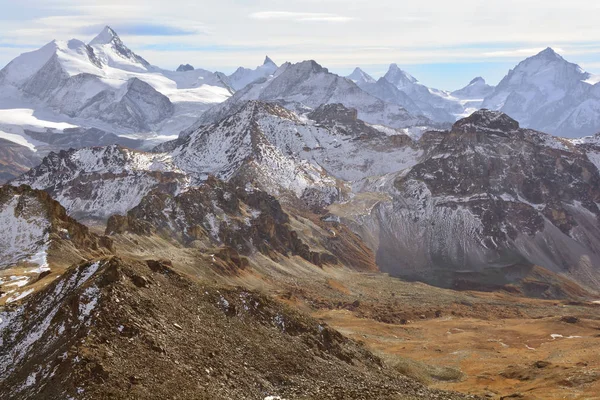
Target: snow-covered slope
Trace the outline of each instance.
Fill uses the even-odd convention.
[[[278,67],[267,55],[263,64],[254,69],[250,69],[241,67],[228,77],[232,87],[235,90],[239,90],[251,83],[259,79],[267,78],[273,74],[274,74]]]
[[[356,110],[349,109],[340,104],[332,104],[321,106],[302,118],[295,114],[276,104],[250,101],[241,110],[215,125],[202,127],[186,138],[173,152],[174,162],[182,169],[191,173],[198,172],[214,174],[227,180],[238,169],[240,164],[255,150],[251,146],[267,145],[275,148],[283,156],[299,160],[305,160],[320,168],[324,168],[329,174],[346,181],[355,181],[368,176],[385,174],[402,169],[415,164],[422,152],[414,147],[411,139],[401,132],[392,129],[382,132],[358,119]],[[260,134],[262,142],[252,138],[251,134]]]
[[[65,115],[75,125],[95,127],[117,133],[137,134],[143,136],[154,133],[175,134],[190,124],[209,106],[227,99],[232,93],[224,75],[199,69],[190,71],[166,71],[151,65],[144,59],[129,49],[111,28],[107,27],[88,44],[72,38],[69,42],[53,41],[40,49],[17,57],[0,72],[0,107],[8,109],[14,104],[21,104],[37,113]],[[0,126],[5,124],[0,115]]]
[[[549,47],[538,54],[523,61],[510,71],[483,103],[483,107],[503,111],[520,122],[524,126],[567,137],[577,137],[597,133],[600,129],[600,89],[593,76],[581,69],[578,65],[568,62]]]
[[[305,113],[325,104],[341,103],[347,107],[354,108],[358,111],[358,117],[367,122],[399,128],[410,126],[432,124],[427,118],[414,116],[400,106],[387,103],[365,92],[350,80],[331,73],[314,61],[306,61],[295,64],[285,63],[271,77],[254,82],[236,93],[224,103],[215,106],[201,116],[195,125],[183,134],[187,134],[199,126],[214,123],[239,110],[249,100],[258,100],[270,102],[276,102],[294,111]]]
[[[187,186],[188,180],[181,170],[174,165],[169,155],[129,150],[118,146],[108,146],[50,153],[38,166],[10,183],[15,186],[26,184],[35,189],[45,190],[64,206],[71,215],[78,217],[103,219],[113,214],[123,214],[138,204],[142,197],[155,188],[171,193],[177,193]]]

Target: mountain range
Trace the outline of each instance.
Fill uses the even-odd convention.
[[[572,360],[596,344],[600,276],[600,80],[548,49],[519,63],[495,88],[477,76],[464,88],[451,92],[428,87],[394,64],[377,80],[358,68],[344,78],[311,60],[277,65],[268,57],[255,70],[241,67],[229,76],[182,64],[173,72],[156,67],[128,48],[108,26],[89,43],[52,41],[41,49],[21,55],[0,71],[0,194],[0,310],[0,397],[9,399],[46,398],[188,398],[281,400],[285,398],[378,399],[475,399],[474,388],[485,398],[528,398],[514,389],[545,394],[548,383],[582,396],[597,392],[600,376],[593,358],[576,364]],[[469,395],[426,388],[432,381],[439,385],[455,384]],[[398,357],[408,351],[433,360],[432,366]],[[489,369],[507,363],[505,371]]]

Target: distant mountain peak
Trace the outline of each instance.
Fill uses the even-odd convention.
[[[375,79],[358,67],[356,67],[352,73],[346,77],[356,83],[375,83],[376,81]]]
[[[106,26],[89,44],[93,46],[94,45],[102,45],[111,43],[116,40],[120,40],[118,35],[110,26]]]
[[[476,83],[481,83],[485,84],[486,83],[485,79],[479,76],[477,77],[476,77],[470,81],[469,85],[472,85]]]
[[[194,67],[192,65],[188,64],[182,64],[175,70],[178,72],[193,71],[194,69]]]
[[[275,62],[267,55],[264,60],[263,65],[272,65],[276,66]]]
[[[398,86],[402,86],[405,84],[411,84],[416,83],[419,81],[408,73],[400,68],[396,63],[392,63],[389,67],[388,71],[385,76],[387,80]]]
[[[135,53],[126,46],[115,31],[110,26],[106,26],[99,35],[96,36],[89,44],[89,46],[106,47],[110,47],[123,58],[127,59],[139,64],[144,68],[150,67],[150,64],[143,58]]]
[[[317,73],[322,73],[320,72],[329,73],[328,69],[323,67],[315,61],[313,60],[306,60],[301,62],[291,65],[292,68],[303,71],[311,71]]]
[[[535,56],[533,57],[539,58],[554,59],[558,59],[562,60],[563,58],[550,47],[548,47],[542,51]]]

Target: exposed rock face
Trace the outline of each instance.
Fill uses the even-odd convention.
[[[296,198],[304,198],[310,206],[323,206],[343,197],[344,185],[331,176],[321,167],[300,158],[298,153],[309,144],[314,146],[314,138],[308,144],[303,136],[290,138],[295,129],[310,130],[306,133],[310,136],[311,127],[301,121],[297,115],[277,105],[252,101],[247,103],[239,111],[216,124],[198,129],[188,136],[177,141],[171,145],[165,145],[160,147],[172,151],[174,163],[193,177],[195,182],[202,182],[210,173],[224,180],[234,180],[241,185],[250,184],[279,197]]]
[[[144,198],[139,205],[128,212],[126,216],[113,216],[108,221],[106,233],[110,234],[130,232],[140,235],[156,234],[179,241],[187,246],[196,240],[208,240],[218,245],[224,245],[244,255],[249,255],[256,250],[266,255],[283,254],[297,255],[317,265],[325,263],[337,264],[337,259],[333,255],[314,252],[298,238],[298,234],[290,229],[289,218],[275,198],[261,191],[239,187],[209,177],[205,184],[198,188],[192,188],[177,196],[173,196],[159,191],[154,191]],[[227,254],[223,256],[231,259],[231,254]]]
[[[357,119],[358,112],[338,104],[320,106],[308,115],[310,122],[276,104],[253,101],[247,103],[236,113],[213,125],[199,128],[190,135],[160,147],[159,151],[172,151],[173,158],[180,168],[201,179],[203,174],[211,173],[224,180],[236,178],[237,182],[251,182],[258,187],[278,196],[286,191],[306,200],[311,204],[321,206],[343,198],[344,188],[335,178],[351,181],[369,176],[394,172],[412,165],[422,152],[412,145],[412,140],[402,132],[391,129],[381,131]]]
[[[188,184],[188,178],[173,163],[170,156],[165,154],[148,153],[126,149],[118,146],[108,146],[50,153],[39,166],[13,181],[13,185],[27,184],[36,189],[45,190],[63,205],[71,215],[78,217],[104,219],[116,213],[124,213],[138,204],[141,199],[153,189],[159,189],[167,193],[176,193]]]
[[[26,172],[31,168],[38,164],[41,160],[39,156],[29,148],[4,139],[0,139],[0,185]]]
[[[429,133],[421,139],[430,146],[421,161],[406,171],[365,182],[364,191],[378,191],[391,195],[392,201],[378,203],[366,220],[362,221],[363,229],[375,236],[379,267],[392,273],[424,280],[440,285],[451,285],[452,279],[448,277],[457,271],[481,272],[487,268],[537,264],[557,274],[563,274],[589,287],[597,286],[600,281],[600,229],[599,220],[600,178],[598,169],[590,160],[591,150],[535,131],[520,129],[518,123],[502,113],[482,110],[456,123],[450,132]]]

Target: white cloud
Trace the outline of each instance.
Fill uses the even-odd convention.
[[[277,20],[284,21],[307,22],[346,22],[354,20],[355,18],[338,15],[337,14],[321,13],[293,12],[277,11],[263,11],[250,14],[251,18],[263,20]]]

